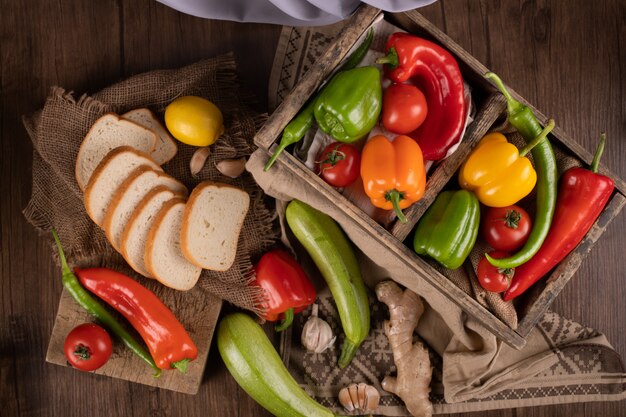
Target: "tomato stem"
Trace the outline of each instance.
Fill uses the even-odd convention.
[[[82,344],[78,344],[75,348],[75,349],[73,353],[76,357],[82,360],[89,360],[91,357],[91,353],[90,349]]]
[[[507,227],[514,229],[517,229],[522,216],[520,212],[516,210],[508,210],[506,213],[505,222]]]

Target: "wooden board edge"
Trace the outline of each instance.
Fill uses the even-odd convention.
[[[365,5],[361,5],[357,10],[348,20],[345,26],[333,40],[322,56],[316,60],[315,64],[306,72],[293,89],[280,104],[257,133],[254,138],[254,144],[263,149],[268,149],[276,140],[285,126],[300,110],[309,98],[329,76],[365,31],[381,13],[380,9]]]
[[[393,253],[397,260],[405,265],[430,286],[441,293],[460,308],[480,322],[487,330],[512,347],[519,350],[525,346],[526,340],[475,300],[455,285],[447,278],[434,269],[401,242],[394,237],[384,228],[367,216],[357,207],[351,203],[338,205],[332,190],[319,186],[321,179],[298,161],[295,157],[287,153],[282,153],[276,161],[304,181],[304,186],[310,187],[330,203],[337,206],[347,219]],[[406,287],[411,289],[413,283],[409,280],[397,281]]]
[[[476,145],[480,139],[484,136],[506,109],[506,104],[503,96],[499,94],[492,94],[485,101],[475,119],[468,127],[463,140],[456,152],[443,161],[435,170],[428,181],[426,191],[421,200],[415,203],[404,211],[408,222],[404,223],[395,220],[389,232],[400,241],[404,241],[414,228],[421,217],[442,189],[456,173],[459,167]]]
[[[521,336],[525,338],[539,321],[554,300],[574,275],[584,260],[611,222],[620,212],[626,204],[626,199],[621,193],[615,193],[605,209],[598,218],[583,240],[576,247],[556,268],[547,280],[547,285],[533,304],[525,316],[520,322],[516,331]]]
[[[190,363],[187,374],[182,374],[177,371],[165,372],[158,378],[152,377],[152,370],[148,365],[135,355],[118,340],[114,340],[114,351],[108,362],[102,367],[89,373],[113,378],[190,395],[194,395],[198,393],[206,367],[212,339],[216,328],[223,301],[215,296],[206,308],[206,316],[203,322],[208,325],[207,340],[202,341],[206,348],[199,350],[198,358]],[[57,313],[46,352],[45,361],[52,364],[69,367],[63,352],[54,347],[60,344],[59,338],[63,338],[72,328],[81,323],[88,322],[94,322],[94,318],[76,303],[64,287],[61,295]],[[139,370],[134,379],[129,371],[132,367]],[[126,376],[120,376],[118,372],[119,368],[125,370]],[[214,318],[211,324],[205,320]],[[201,345],[200,341],[195,340],[197,345]],[[140,336],[136,335],[139,341]]]

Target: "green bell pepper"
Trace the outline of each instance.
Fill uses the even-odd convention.
[[[447,191],[440,194],[422,217],[416,229],[414,237],[414,250],[419,255],[426,255],[434,259],[448,269],[457,269],[462,265],[476,242],[480,218],[480,212],[479,201],[473,193],[466,190]]]
[[[379,70],[372,66],[366,66],[338,73],[321,92],[314,105],[314,115],[320,129],[338,141],[348,143],[352,142],[366,135],[377,123],[382,107],[382,90]]]

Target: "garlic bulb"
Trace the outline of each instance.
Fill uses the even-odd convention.
[[[373,386],[362,383],[357,384],[353,383],[341,389],[338,396],[339,401],[347,411],[352,411],[356,410],[364,412],[375,410],[378,407],[380,399],[380,394]]]
[[[240,176],[245,170],[246,159],[247,158],[243,157],[238,159],[232,159],[222,160],[217,163],[216,167],[220,173],[231,178],[236,178]]]
[[[306,349],[315,353],[321,353],[334,344],[336,337],[332,335],[332,330],[329,324],[318,316],[318,305],[314,303],[312,313],[303,328],[301,336],[301,342]]]

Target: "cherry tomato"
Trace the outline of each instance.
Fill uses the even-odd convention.
[[[329,184],[335,187],[344,187],[350,185],[358,178],[360,171],[360,164],[361,158],[359,150],[353,145],[339,142],[333,142],[324,148],[318,159],[319,171],[322,178]]]
[[[393,84],[385,90],[383,97],[382,118],[382,122],[385,128],[392,132],[400,134],[406,134],[411,132],[418,128],[424,121],[427,115],[427,103],[424,94],[416,86],[408,84]]]
[[[108,333],[101,327],[93,323],[85,323],[76,327],[67,335],[64,345],[64,353],[69,363],[76,368],[85,371],[91,371],[99,368],[107,362],[112,352],[112,342]]]
[[[490,264],[486,257],[483,256],[478,265],[477,270],[477,277],[480,284],[486,291],[500,293],[507,290],[514,274],[514,268],[506,269],[500,269]],[[511,256],[505,252],[493,251],[488,254],[495,259]]]
[[[508,207],[496,208],[488,208],[481,225],[482,236],[490,246],[499,251],[513,251],[523,246],[527,240],[532,227],[532,223],[528,214],[525,210],[517,206],[513,205]]]

